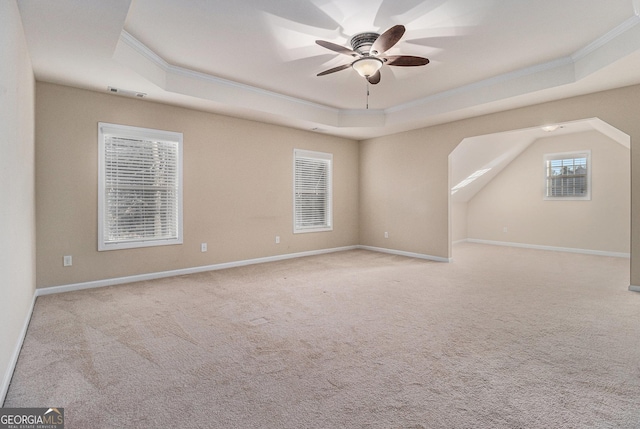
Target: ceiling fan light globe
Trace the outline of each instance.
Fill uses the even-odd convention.
[[[366,57],[360,59],[356,61],[352,64],[352,68],[356,70],[361,76],[366,78],[372,76],[382,67],[383,63],[382,59],[370,57]]]

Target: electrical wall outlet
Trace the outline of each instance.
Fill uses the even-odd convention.
[[[280,243],[280,236],[275,236],[275,243],[278,244]]]
[[[389,238],[389,234],[388,232],[384,232],[384,238],[388,239]]]
[[[63,257],[63,266],[68,267],[68,266],[72,266],[72,257],[71,255],[67,255]]]
[[[503,232],[506,233],[508,232],[508,228],[506,227],[507,226],[503,227]]]
[[[207,243],[201,243],[201,252],[207,252]]]

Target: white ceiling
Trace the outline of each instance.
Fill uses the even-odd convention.
[[[640,83],[640,0],[370,0],[89,0],[18,0],[36,79],[100,91],[113,87],[146,93],[149,100],[162,102],[357,139],[363,139],[559,98]],[[404,24],[407,30],[401,41],[387,53],[426,56],[432,61],[428,66],[408,68],[383,66],[381,83],[370,88],[369,107],[366,111],[366,81],[350,69],[317,78],[316,73],[351,60],[314,44],[318,38],[348,47],[350,36],[363,31],[381,32],[396,24]]]

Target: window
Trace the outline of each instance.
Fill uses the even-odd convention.
[[[590,158],[590,151],[579,152],[552,154],[545,155],[545,172],[546,188],[545,199],[550,200],[590,200],[591,177]]]
[[[178,133],[102,123],[98,124],[99,141],[98,251],[175,244],[182,244],[182,134]]]
[[[294,233],[325,231],[332,230],[332,154],[294,149]]]

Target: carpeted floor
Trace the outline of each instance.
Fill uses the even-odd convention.
[[[454,262],[447,264],[358,250],[38,298],[29,329],[4,407],[65,407],[66,428],[544,428],[640,428],[640,293],[629,292],[629,260],[623,259],[482,245],[466,243],[454,247]]]

